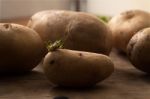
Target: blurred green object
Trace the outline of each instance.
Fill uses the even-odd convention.
[[[106,23],[108,23],[108,22],[110,19],[111,18],[107,16],[103,16],[97,15],[98,18]]]

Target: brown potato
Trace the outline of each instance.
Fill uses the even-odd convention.
[[[99,82],[105,79],[109,76],[111,75],[114,70],[114,65],[110,58],[104,55],[100,54],[93,53],[80,51],[76,51],[64,49],[58,49],[55,51],[49,52],[46,56],[44,60],[43,65],[44,71],[47,77],[51,83],[61,86],[74,87],[85,87],[94,85]]]
[[[39,63],[46,53],[46,49],[42,40],[38,34],[33,30],[29,28],[24,26],[11,23],[0,23],[0,73],[19,72],[29,71],[35,67]]]
[[[134,34],[140,30],[147,27],[150,27],[150,13],[144,11],[138,10],[131,10],[123,12],[118,15],[114,16],[109,22],[108,24],[112,32],[114,40],[114,46],[121,51],[126,52],[126,48],[129,41]]]
[[[112,46],[112,35],[107,25],[101,21],[95,16],[87,13],[82,12],[64,11],[51,10],[49,11],[45,11],[39,12],[33,15],[28,23],[28,27],[32,28],[33,29],[38,32],[44,41],[51,41],[53,42],[57,40],[62,39],[64,40],[64,48],[68,49],[77,50],[94,52],[98,53],[102,53],[107,55],[110,53]]]
[[[127,53],[129,57],[130,60],[134,66],[140,70],[144,71],[145,72],[150,73],[150,28],[146,28],[140,31],[131,38],[127,47]]]

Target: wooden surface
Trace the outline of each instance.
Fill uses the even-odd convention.
[[[115,71],[109,78],[98,84],[94,87],[85,89],[77,89],[61,88],[52,86],[45,77],[40,67],[41,66],[36,67],[32,72],[27,74],[15,76],[0,76],[0,99],[52,99],[55,97],[64,96],[69,98],[67,99],[150,99],[150,76],[145,74],[144,73],[139,71],[132,66],[125,56],[118,54],[114,49],[111,53],[110,57],[111,57],[115,64]],[[66,99],[64,98],[57,98],[60,99]]]

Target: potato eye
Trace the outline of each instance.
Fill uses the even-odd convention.
[[[55,63],[55,60],[51,60],[50,63],[51,65]]]
[[[82,56],[84,55],[81,53],[79,53],[80,58]]]
[[[11,24],[7,24],[7,23],[3,25],[5,29],[9,29],[11,26]]]

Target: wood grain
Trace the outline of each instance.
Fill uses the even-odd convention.
[[[67,99],[150,99],[150,75],[147,75],[144,73],[135,69],[124,55],[120,55],[114,48],[110,55],[111,59],[114,61],[115,65],[115,71],[109,78],[98,84],[94,87],[90,88],[82,89],[61,88],[53,86],[50,84],[44,75],[40,66],[36,67],[33,71],[27,74],[22,75],[0,76],[0,99],[54,99],[54,97],[59,97],[64,96],[69,98]],[[22,21],[18,23],[24,24],[27,22],[26,21]],[[64,99],[62,98],[57,98],[60,99]]]

